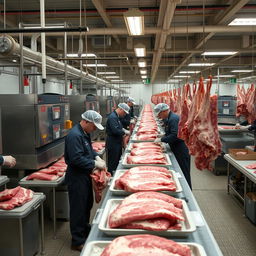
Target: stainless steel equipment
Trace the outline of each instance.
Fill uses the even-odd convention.
[[[67,97],[56,94],[43,94],[39,95],[33,94],[28,95],[0,95],[0,106],[2,110],[2,135],[3,153],[6,155],[12,155],[17,159],[16,169],[38,169],[48,165],[64,154],[64,138],[68,132],[67,124],[70,116],[70,109]]]
[[[237,120],[236,115],[236,104],[237,100],[236,97],[232,96],[219,96],[218,99],[218,123],[221,124],[235,124]]]
[[[69,98],[70,106],[70,118],[74,125],[80,122],[81,118],[81,114],[88,110],[94,110],[98,112],[100,112],[100,110],[98,96],[97,96],[93,94],[89,94],[85,95],[72,95],[66,96]],[[97,130],[91,134],[91,139],[93,140],[97,138],[99,133],[99,131]]]
[[[1,120],[1,107],[0,109],[0,154],[2,154],[2,134],[1,127],[2,129]],[[0,176],[1,174],[1,165],[0,167]]]

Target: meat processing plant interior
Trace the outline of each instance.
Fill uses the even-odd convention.
[[[156,1],[114,0],[37,0],[5,0],[1,2],[0,35],[0,256],[126,256],[156,255],[195,256],[256,256],[256,8],[256,0],[160,0]]]

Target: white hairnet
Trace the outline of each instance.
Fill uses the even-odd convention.
[[[154,108],[154,110],[157,116],[160,112],[167,110],[169,110],[169,106],[167,104],[163,103],[161,103],[157,104]]]
[[[134,99],[135,98],[129,97],[128,96],[127,103],[130,102],[134,104],[135,106],[136,103]]]
[[[81,115],[82,119],[87,120],[85,121],[93,122],[98,129],[103,130],[104,128],[101,124],[102,120],[102,116],[97,112],[93,110],[89,110],[85,112]]]
[[[118,107],[122,109],[126,112],[127,115],[129,113],[130,107],[125,103],[120,103],[119,102]]]

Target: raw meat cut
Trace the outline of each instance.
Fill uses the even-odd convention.
[[[124,255],[129,256],[186,256],[191,256],[192,254],[191,250],[187,245],[183,245],[171,240],[157,236],[145,234],[146,235],[133,235],[121,236],[114,239],[103,251],[100,256],[120,256]]]
[[[160,218],[164,218],[172,221],[177,220],[184,221],[183,212],[182,210],[174,206],[174,204],[166,202],[166,201],[161,199],[161,197],[156,198],[150,195],[151,192],[142,192],[145,193],[149,193],[147,197],[137,197],[136,193],[132,194],[132,195],[125,198],[120,205],[117,206],[114,210],[109,216],[108,223],[110,228],[115,228],[135,221],[142,220],[146,220]]]
[[[98,203],[100,202],[102,197],[102,193],[105,188],[106,187],[111,176],[111,175],[105,168],[104,170],[96,169],[95,168],[93,172],[91,175],[93,183],[93,187],[95,196],[95,200],[97,204]]]
[[[102,150],[105,146],[105,142],[93,142],[92,145],[94,151],[98,152]]]
[[[134,156],[128,155],[127,158],[127,163],[130,164],[165,164],[163,165],[167,164],[166,158],[164,154],[155,154],[153,155],[148,155],[138,156]]]
[[[57,175],[49,174],[38,171],[39,172],[35,172],[30,175],[25,179],[30,180],[42,180],[51,181],[56,180],[60,177]]]
[[[115,186],[116,188],[130,192],[147,191],[176,191],[176,185],[173,179],[172,178],[171,173],[167,171],[167,173],[161,172],[152,168],[153,169],[138,170],[136,171],[133,169],[128,170],[121,176],[115,181]]]
[[[142,134],[137,136],[137,140],[143,140],[141,141],[146,140],[144,141],[149,140],[155,140],[157,136],[157,134]]]
[[[136,149],[132,149],[130,153],[133,156],[149,155],[157,154],[162,153],[162,152],[161,148],[152,149],[150,148],[144,148],[142,149],[138,148]]]
[[[33,191],[29,189],[26,189],[22,187],[20,187],[20,188],[15,196],[8,200],[1,202],[0,203],[0,209],[7,210],[11,210],[15,207],[21,206],[32,199],[33,197]]]
[[[16,195],[20,188],[20,186],[15,187],[17,188],[9,189],[5,189],[5,190],[0,192],[0,201],[5,201],[10,199]]]
[[[252,163],[254,164],[250,164],[246,166],[245,167],[245,168],[252,169],[256,169],[256,163]]]

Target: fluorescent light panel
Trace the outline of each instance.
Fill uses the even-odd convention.
[[[173,77],[178,78],[189,78],[191,76],[180,75],[176,75]]]
[[[199,71],[181,71],[178,73],[183,74],[196,74],[201,72]]]
[[[108,71],[104,72],[97,72],[97,74],[102,75],[112,75],[116,74],[116,72]]]
[[[230,72],[237,73],[246,73],[253,72],[253,70],[233,70]]]
[[[208,66],[212,66],[216,64],[214,63],[191,63],[187,66],[201,66],[203,67]]]
[[[169,79],[168,82],[172,83],[173,82],[174,83],[183,81],[180,79]]]
[[[106,76],[105,78],[109,79],[112,78],[121,78],[118,76]]]
[[[227,78],[234,77],[234,75],[216,75],[215,77],[223,78]]]
[[[203,53],[200,55],[209,56],[216,56],[233,55],[237,53],[236,51],[223,51],[215,52],[207,51]]]
[[[145,57],[146,55],[146,51],[145,47],[136,47],[134,48],[135,54],[137,57]]]
[[[148,77],[146,75],[142,75],[141,77],[142,79],[146,79]]]
[[[95,66],[100,67],[105,67],[108,65],[106,64],[83,64],[83,66],[88,67],[97,67]]]
[[[81,57],[96,57],[96,55],[92,53],[84,54],[85,53],[81,54]],[[71,53],[67,54],[67,57],[78,57],[78,54],[74,53]]]
[[[232,22],[227,25],[234,26],[248,26],[252,25],[250,26],[256,25],[256,18],[235,18]]]
[[[130,9],[124,13],[124,17],[128,32],[131,35],[143,35],[144,33],[144,13],[138,9],[134,8]]]
[[[146,61],[138,61],[138,66],[144,68],[142,67],[146,67]]]
[[[144,75],[147,74],[147,70],[140,70],[140,74]]]
[[[115,80],[111,80],[111,82],[122,82],[124,80],[118,79],[113,79]]]

